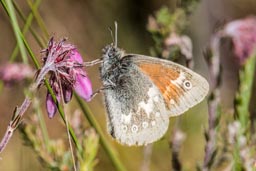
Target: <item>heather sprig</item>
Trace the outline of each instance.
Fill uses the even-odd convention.
[[[55,42],[52,37],[46,49],[42,51],[44,54],[43,58],[44,66],[41,68],[37,77],[37,82],[36,84],[40,85],[41,79],[42,81],[46,73],[50,73],[49,81],[54,93],[55,93],[58,103],[63,96],[64,103],[68,103],[71,100],[73,92],[73,88],[77,94],[81,96],[84,100],[88,101],[91,99],[92,91],[92,87],[91,82],[86,73],[83,69],[83,60],[81,56],[77,50],[73,45],[65,43],[66,40],[64,39],[59,42]],[[48,115],[51,119],[54,116],[57,110],[57,107],[49,91],[48,90],[46,100],[46,104]]]
[[[50,80],[53,91],[56,95],[57,99],[63,98],[58,94],[60,91],[59,87],[62,86],[65,88],[66,84],[61,84],[64,80],[68,79],[68,83],[69,89],[64,89],[66,94],[62,96],[66,98],[66,100],[63,100],[67,102],[67,98],[72,99],[70,94],[68,98],[66,91],[70,91],[68,92],[72,94],[73,88],[83,97],[90,98],[92,91],[91,83],[86,74],[82,69],[83,65],[82,58],[73,45],[69,44],[65,44],[65,39],[58,43],[54,42],[52,37],[49,43],[49,47],[45,50],[46,54],[43,59],[44,59],[44,64],[41,69],[40,69],[35,81],[30,87],[30,96],[28,94],[20,108],[16,108],[20,110],[15,110],[13,117],[6,131],[5,135],[0,143],[0,152],[4,149],[11,137],[12,133],[17,127],[20,123],[21,119],[25,112],[28,108],[32,100],[32,95],[40,86],[43,82],[47,74],[50,73],[50,79],[55,76],[56,79],[58,78],[59,80]],[[47,109],[49,118],[53,116],[57,110],[57,105],[51,95],[49,98],[49,93],[48,91],[47,100]]]

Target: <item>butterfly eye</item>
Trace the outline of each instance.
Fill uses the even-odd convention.
[[[187,80],[183,82],[183,84],[184,88],[188,89],[188,90],[192,88],[192,83],[189,81]]]

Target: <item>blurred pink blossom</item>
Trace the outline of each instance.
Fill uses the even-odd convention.
[[[169,48],[173,46],[177,46],[180,50],[181,54],[185,56],[188,59],[192,59],[193,54],[192,53],[192,42],[190,38],[188,36],[184,35],[179,35],[173,32],[167,37],[164,43],[165,47],[162,54],[163,57],[168,58],[170,52]]]
[[[255,51],[256,43],[256,17],[252,16],[251,16],[244,19],[235,20],[227,24],[222,32],[221,31],[222,36],[230,36],[234,45],[234,52],[238,59],[241,65],[242,64],[243,64],[247,58],[251,56]]]
[[[92,93],[92,87],[91,82],[86,73],[83,69],[83,60],[81,56],[75,47],[71,44],[65,43],[65,39],[59,42],[55,42],[52,37],[48,45],[47,49],[42,51],[45,52],[45,56],[43,59],[44,65],[40,72],[38,76],[39,77],[38,81],[43,76],[43,72],[44,73],[50,72],[50,77],[49,81],[54,93],[55,93],[58,103],[61,98],[61,92],[62,92],[64,102],[67,103],[71,100],[74,89],[78,95],[82,97],[84,100],[89,101],[91,97]],[[57,110],[57,107],[52,97],[49,92],[47,92],[46,103],[47,111],[50,118],[54,117]]]
[[[1,66],[0,67],[0,80],[2,80],[5,84],[10,85],[14,83],[16,83],[23,80],[28,78],[32,78],[35,72],[33,70],[30,66],[25,64],[19,63],[8,63]]]

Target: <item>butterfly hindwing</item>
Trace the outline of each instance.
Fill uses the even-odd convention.
[[[207,94],[209,89],[208,82],[203,77],[189,69],[185,67],[170,61],[165,60],[151,57],[142,55],[138,55],[134,54],[135,55],[127,55],[126,58],[131,58],[134,63],[139,67],[141,72],[148,76],[150,79],[157,87],[160,91],[162,95],[169,112],[168,111],[169,116],[176,116],[182,114],[190,108],[202,101]]]
[[[133,145],[144,145],[155,141],[163,136],[167,129],[169,123],[169,119],[163,97],[160,93],[160,90],[156,86],[145,74],[141,72],[139,67],[133,63],[132,58],[127,57],[126,59],[125,56],[123,62],[127,64],[129,63],[129,66],[126,66],[126,71],[118,76],[118,84],[113,87],[115,88],[107,89],[104,92],[106,107],[108,115],[108,129],[110,134],[122,144]]]

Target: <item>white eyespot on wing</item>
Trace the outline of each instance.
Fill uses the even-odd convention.
[[[138,126],[136,125],[132,125],[131,130],[134,134],[135,133],[138,131]]]
[[[149,122],[144,121],[142,124],[143,129],[144,128],[147,128],[149,126],[148,123]]]
[[[188,90],[190,90],[192,87],[193,86],[191,82],[187,80],[186,79],[183,83],[183,87]]]

